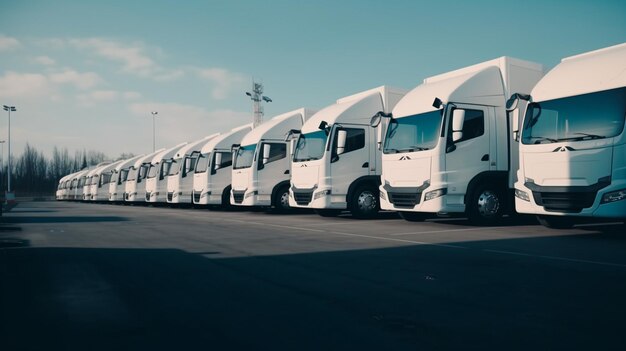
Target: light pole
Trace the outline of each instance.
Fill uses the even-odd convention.
[[[10,116],[11,116],[10,112],[16,112],[16,110],[15,106],[11,106],[3,105],[3,109],[8,112],[8,177],[7,194],[11,194],[11,132],[11,120]],[[7,200],[9,200],[8,197],[7,195]]]
[[[255,128],[263,122],[263,117],[264,111],[262,105],[261,107],[261,102],[265,102],[268,103],[272,102],[272,99],[266,96],[263,96],[263,88],[264,90],[263,84],[252,81],[252,92],[246,92],[246,95],[250,97],[253,102],[253,112],[254,116],[253,123],[253,128]]]
[[[5,141],[6,140],[0,140],[0,187],[3,187],[3,179],[2,177],[4,173],[3,164],[3,149]]]
[[[153,152],[155,152],[155,122],[155,118],[158,113],[158,111],[153,111],[151,112],[153,119]]]

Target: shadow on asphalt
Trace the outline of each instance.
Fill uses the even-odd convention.
[[[431,245],[416,245],[395,248],[211,259],[212,251],[194,253],[173,249],[122,249],[32,248],[0,250],[0,339],[7,350],[20,349],[108,350],[115,349],[182,350],[211,348],[225,350],[349,350],[462,349],[541,349],[621,349],[626,343],[622,327],[626,324],[626,267],[576,262],[436,247]],[[605,261],[624,263],[621,253],[626,247],[626,238],[583,234],[570,236],[576,240],[600,241],[613,249]],[[504,246],[537,248],[563,243],[563,236],[499,240]],[[480,242],[463,242],[466,247],[480,246]]]
[[[47,216],[10,216],[3,219],[4,223],[20,224],[35,223],[68,223],[111,222],[118,222],[129,221],[129,219],[125,217],[115,216]]]

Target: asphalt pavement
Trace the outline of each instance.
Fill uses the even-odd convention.
[[[325,219],[312,213],[278,214],[244,211],[230,212],[188,209],[47,201],[20,204],[0,220],[0,350],[192,350],[366,350],[549,349],[553,350],[626,349],[626,236],[623,225],[605,224],[583,225],[567,230],[546,229],[531,219],[521,219],[495,227],[475,227],[463,219],[442,219],[416,223],[406,222],[390,212],[369,220],[357,220],[348,215]]]

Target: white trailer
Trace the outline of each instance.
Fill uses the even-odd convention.
[[[230,198],[231,204],[239,206],[256,206],[273,207],[279,211],[289,209],[289,200],[288,202],[291,166],[290,162],[291,148],[291,143],[285,141],[286,134],[295,129],[300,130],[305,121],[314,114],[312,110],[302,108],[276,116],[255,128],[243,137],[240,146],[235,148],[232,173],[232,188]]]
[[[157,151],[137,159],[134,164],[129,170],[125,185],[124,202],[145,202],[145,190],[146,192],[145,181],[150,166],[150,162],[154,157],[155,155],[163,151],[165,149],[160,149]]]
[[[128,175],[130,169],[135,163],[139,159],[146,155],[139,155],[125,160],[118,164],[112,171],[112,172],[109,184],[109,201],[114,202],[122,202],[124,199],[124,194],[125,186]]]
[[[556,228],[568,228],[584,217],[611,218],[626,222],[626,134],[624,130],[626,111],[626,43],[566,58],[565,58],[539,81],[529,96],[514,95],[510,101],[509,107],[513,114],[526,111],[521,130],[520,148],[520,165],[515,186],[515,206],[518,213],[535,214],[543,225]]]
[[[109,197],[109,187],[110,181],[112,174],[112,170],[119,164],[123,162],[123,160],[119,160],[100,167],[92,174],[92,176],[88,200],[93,201],[108,201]]]
[[[513,199],[512,190],[517,164],[518,149],[513,137],[512,128],[505,109],[506,99],[512,92],[529,93],[542,76],[545,69],[540,64],[507,57],[501,57],[496,59],[425,79],[423,83],[408,93],[394,108],[386,133],[383,148],[380,199],[382,209],[399,211],[402,217],[411,221],[420,221],[435,214],[466,214],[474,223],[481,224],[495,223],[506,213],[512,209]],[[371,125],[380,122],[380,117],[374,117]]]
[[[167,182],[168,176],[173,159],[173,157],[179,150],[188,144],[185,142],[165,150],[158,154],[152,159],[146,182],[146,201],[150,203],[166,203],[167,187]]]
[[[370,117],[378,112],[388,113],[405,94],[406,90],[382,86],[337,100],[336,104],[331,105],[318,112],[303,125],[295,149],[292,166],[293,171],[289,199],[290,206],[304,208],[311,208],[323,216],[338,215],[342,210],[349,209],[356,217],[368,217],[379,211],[377,187],[380,183],[381,161],[381,153],[376,144],[376,132],[369,127]]]
[[[211,140],[203,146],[198,157],[194,174],[193,185],[194,189],[193,194],[193,203],[199,205],[220,205],[226,207],[230,206],[230,197],[232,173],[232,153],[233,145],[240,144],[243,137],[252,130],[252,124],[247,124],[220,135]]]
[[[199,140],[190,143],[181,148],[175,155],[171,165],[169,174],[167,178],[167,202],[177,204],[193,204],[192,196],[193,188],[193,176],[195,168],[195,164],[201,150],[204,145],[219,134],[216,133]]]

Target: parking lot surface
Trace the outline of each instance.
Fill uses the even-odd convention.
[[[2,217],[0,228],[0,339],[4,349],[181,349],[353,350],[480,349],[626,349],[626,234],[622,225],[611,224],[578,226],[568,230],[551,230],[525,218],[495,227],[475,227],[463,219],[440,219],[417,223],[406,222],[390,212],[366,221],[346,216],[325,219],[312,213],[274,214],[261,211],[226,211],[63,202],[23,202]]]

